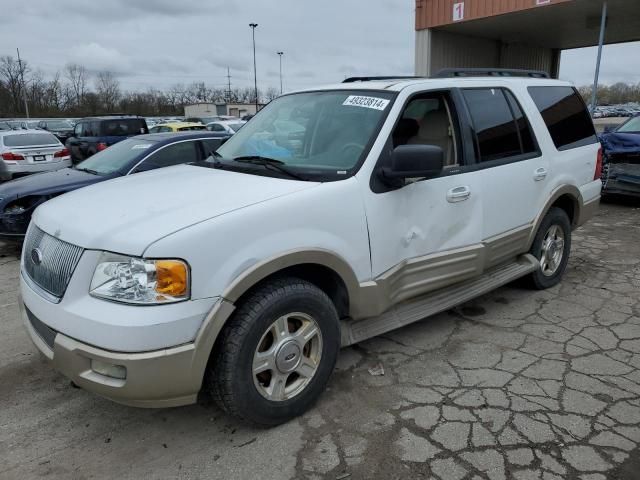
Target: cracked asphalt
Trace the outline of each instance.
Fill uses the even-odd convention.
[[[59,479],[117,478],[146,479],[182,478],[231,479],[418,479],[467,480],[640,479],[640,202],[605,203],[597,217],[574,234],[574,248],[565,281],[553,289],[538,293],[512,284],[458,308],[343,351],[329,387],[314,409],[299,419],[271,430],[252,429],[227,417],[210,404],[163,410],[144,410],[121,406],[72,387],[68,380],[51,370],[32,346],[18,318],[18,247],[0,243],[0,479],[50,478]],[[385,375],[370,374],[382,364]]]

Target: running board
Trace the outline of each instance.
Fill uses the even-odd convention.
[[[354,321],[342,321],[341,328],[341,343],[343,347],[380,335],[450,309],[491,291],[535,271],[539,268],[539,261],[529,253],[519,257],[514,262],[492,268],[479,277],[449,286],[403,302],[392,307],[380,316]]]

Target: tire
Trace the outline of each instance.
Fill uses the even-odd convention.
[[[529,282],[532,287],[539,290],[548,289],[558,284],[564,275],[571,251],[571,226],[569,218],[565,211],[553,206],[544,217],[534,239],[530,252],[534,256],[541,262],[541,268],[532,273],[529,278]],[[554,246],[549,246],[548,241],[554,242]]]
[[[333,303],[325,293],[314,285],[298,278],[288,277],[271,281],[259,287],[244,300],[223,330],[212,355],[205,379],[205,387],[211,392],[213,400],[227,413],[244,421],[260,425],[271,426],[285,422],[305,412],[324,391],[335,364],[340,346],[340,331],[337,311]],[[308,340],[301,340],[294,335],[303,333]]]

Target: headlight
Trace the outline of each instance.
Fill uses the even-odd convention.
[[[185,261],[173,259],[152,260],[103,252],[100,257],[91,282],[90,292],[92,296],[125,303],[140,304],[160,304],[177,302],[188,299],[190,289],[189,268]]]

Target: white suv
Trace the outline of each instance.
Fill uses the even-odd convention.
[[[518,77],[502,72],[495,76],[357,81],[284,95],[271,102],[208,160],[113,180],[60,196],[40,206],[34,214],[23,248],[21,288],[26,326],[34,342],[59,371],[84,388],[124,404],[147,407],[176,406],[195,402],[200,391],[211,392],[218,404],[229,413],[255,423],[278,424],[304,412],[326,387],[340,347],[395,329],[450,308],[525,275],[536,289],[558,284],[569,259],[572,231],[596,212],[601,192],[599,144],[583,101],[571,84],[532,75]]]

